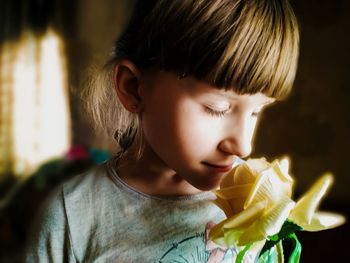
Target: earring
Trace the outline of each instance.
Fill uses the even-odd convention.
[[[115,131],[113,138],[114,138],[124,151],[126,151],[130,146],[133,142],[135,138],[137,131],[138,130],[134,128],[133,129],[131,125],[130,127],[123,131],[119,129]]]
[[[131,105],[131,109],[134,110],[136,110],[138,108],[137,105],[133,104],[135,105]]]
[[[116,130],[113,136],[114,139],[119,143],[120,140],[123,134],[123,132],[119,129],[117,130]]]

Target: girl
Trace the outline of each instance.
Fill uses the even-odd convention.
[[[128,26],[116,43],[110,60],[95,82],[84,92],[88,107],[97,124],[117,139],[121,150],[117,156],[86,174],[78,176],[60,186],[49,200],[41,216],[42,220],[31,241],[26,259],[30,262],[222,262],[235,256],[235,248],[227,249],[216,246],[207,239],[208,228],[225,217],[223,213],[211,203],[214,197],[210,191],[217,188],[223,175],[231,170],[236,161],[249,155],[253,136],[260,112],[266,106],[285,97],[289,92],[295,76],[298,53],[298,31],[296,19],[287,0],[141,0],[136,3],[133,15]]]

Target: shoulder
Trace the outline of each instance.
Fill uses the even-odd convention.
[[[35,219],[31,227],[26,246],[25,262],[49,262],[49,259],[60,261],[63,261],[64,253],[67,258],[72,259],[75,257],[70,242],[66,218],[66,216],[61,188],[57,187],[50,195],[42,205],[40,210]]]
[[[81,196],[92,195],[97,194],[102,192],[115,191],[116,189],[115,185],[112,180],[109,174],[108,167],[108,163],[104,163],[82,174],[78,175],[62,184],[61,188],[63,196],[65,200],[70,199],[80,198]]]
[[[91,170],[83,174],[79,175],[61,185],[61,191],[63,204],[66,211],[67,220],[68,220],[70,224],[81,224],[81,218],[84,218],[85,222],[89,223],[89,218],[93,218],[106,208],[102,204],[112,203],[115,198],[120,194],[120,190],[112,178],[109,171],[108,162],[98,166]]]
[[[94,217],[93,213],[99,213],[99,203],[101,199],[107,200],[106,196],[111,196],[116,190],[115,185],[108,176],[107,171],[106,164],[102,164],[85,173],[76,176],[58,185],[48,196],[41,206],[38,214],[37,215],[36,226],[32,226],[43,236],[52,234],[53,233],[63,233],[67,231],[74,231],[72,227],[77,225],[84,226],[81,219],[84,218],[87,225],[91,223],[88,219]]]
[[[57,253],[57,258],[63,255],[64,251],[75,258],[83,258],[86,253],[92,238],[96,236],[94,232],[99,226],[108,212],[110,205],[118,194],[118,188],[111,178],[108,171],[107,163],[104,163],[83,174],[77,175],[61,184],[53,191],[42,205],[35,224],[32,228],[32,237],[29,243],[28,256],[36,259],[49,257],[49,254]]]

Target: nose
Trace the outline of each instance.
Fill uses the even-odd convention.
[[[224,139],[219,142],[218,149],[226,155],[234,155],[243,158],[249,156],[252,150],[252,146],[251,144],[255,128],[254,124],[243,120],[243,121],[235,123],[235,125],[232,125],[230,129]]]

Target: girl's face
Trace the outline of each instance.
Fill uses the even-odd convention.
[[[260,93],[252,95],[239,95],[232,90],[226,91],[217,89],[205,83],[192,78],[186,78],[179,80],[173,73],[160,72],[148,77],[142,82],[141,90],[144,106],[141,118],[141,125],[146,142],[145,154],[149,154],[153,166],[161,167],[166,170],[173,170],[181,178],[200,190],[210,190],[218,187],[221,177],[230,170],[237,157],[245,157],[251,153],[251,144],[258,117],[263,107],[273,102],[275,100]]]

